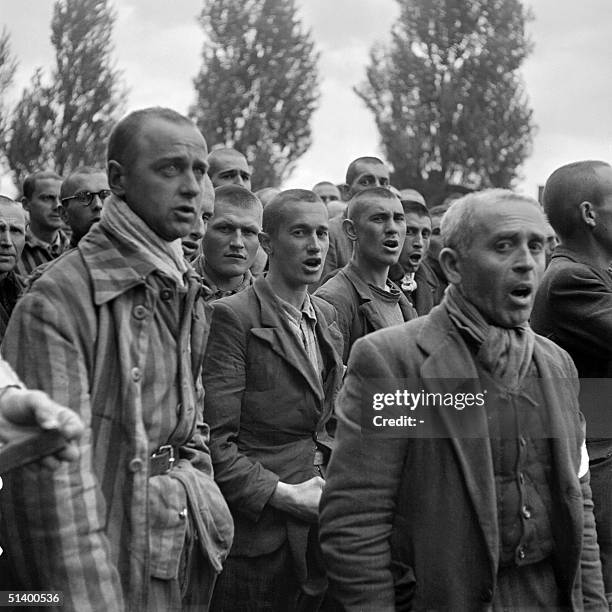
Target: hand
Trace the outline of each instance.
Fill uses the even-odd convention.
[[[318,519],[319,502],[325,481],[319,477],[314,477],[304,482],[293,485],[281,482],[278,483],[275,491],[270,501],[271,505],[292,515],[307,522],[316,523]]]
[[[84,430],[84,426],[78,415],[71,410],[51,400],[44,392],[10,387],[2,393],[0,400],[0,413],[7,420],[16,425],[31,426],[37,425],[44,430],[56,429],[66,438],[67,444],[57,455],[44,458],[40,462],[47,468],[54,469],[58,467],[60,461],[72,461],[78,458],[78,449],[77,442]]]

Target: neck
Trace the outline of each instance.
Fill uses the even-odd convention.
[[[44,227],[42,227],[35,222],[30,220],[30,230],[33,235],[37,238],[43,241],[51,244],[56,237],[59,230],[57,229],[51,229]]]
[[[591,265],[600,269],[605,270],[609,267],[612,261],[612,254],[602,248],[599,244],[592,240],[584,241],[575,239],[573,240],[567,240],[562,243],[562,245],[575,252],[587,259]]]
[[[266,279],[273,292],[279,297],[298,309],[302,308],[307,292],[307,285],[293,286],[289,286],[282,277],[275,273],[275,272],[272,268],[267,274]]]
[[[367,283],[375,286],[381,289],[385,290],[389,269],[389,265],[384,265],[374,266],[369,262],[364,261],[358,252],[354,251],[350,262],[357,268],[362,279]]]
[[[210,268],[205,259],[203,267],[206,274],[218,288],[223,291],[230,291],[235,289],[244,281],[244,274],[237,276],[229,277],[220,275]]]

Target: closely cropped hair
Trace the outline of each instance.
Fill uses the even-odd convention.
[[[257,196],[243,186],[231,184],[228,184],[215,188],[215,205],[222,202],[237,207],[247,209],[256,208],[260,210],[263,210],[262,204]]]
[[[361,157],[356,159],[349,164],[346,174],[346,184],[350,186],[359,174],[358,166],[363,163],[373,164],[380,165],[385,165],[383,161],[376,157],[369,157]]]
[[[476,229],[476,216],[478,211],[486,207],[493,208],[498,203],[507,201],[524,202],[531,204],[541,212],[544,223],[545,217],[539,204],[535,199],[504,189],[489,189],[468,194],[454,201],[442,218],[440,228],[443,247],[449,247],[461,253],[465,253],[471,245]]]
[[[263,210],[263,222],[262,220],[263,231],[271,236],[277,235],[279,229],[283,218],[284,210],[288,204],[296,202],[317,203],[324,205],[321,199],[312,191],[300,189],[289,189],[281,192],[276,196],[272,200]]]
[[[188,125],[192,127],[196,127],[193,121],[177,112],[169,108],[157,107],[151,107],[132,112],[120,120],[114,127],[110,135],[107,150],[107,161],[113,160],[118,162],[123,165],[131,161],[133,153],[134,145],[137,141],[144,123],[151,118],[162,119],[180,125]]]
[[[358,217],[362,208],[362,204],[367,203],[375,199],[386,199],[399,201],[399,199],[391,190],[381,187],[370,187],[354,195],[348,202],[348,207],[347,218],[353,220]]]
[[[50,170],[42,170],[29,174],[24,180],[22,188],[22,193],[25,198],[29,200],[32,196],[36,188],[36,180],[51,179],[62,180],[61,176],[55,172]]]
[[[402,206],[405,214],[416,214],[424,217],[431,218],[430,212],[427,207],[419,202],[411,200],[401,200]]]
[[[608,162],[588,160],[571,163],[563,166],[554,171],[547,181],[544,190],[542,199],[545,212],[551,225],[562,240],[570,238],[580,226],[579,220],[580,216],[579,205],[583,202],[587,201],[598,207],[602,200],[601,186],[596,172],[596,168],[609,167]]]
[[[79,166],[72,171],[62,182],[60,190],[60,199],[71,195],[71,185],[74,178],[81,175],[106,174],[106,170],[104,169],[91,166]]]
[[[233,157],[242,158],[247,166],[248,168],[248,162],[243,154],[239,151],[235,149],[227,147],[219,147],[212,150],[209,154],[207,160],[209,164],[208,174],[212,177],[217,172],[221,169],[221,157]]]

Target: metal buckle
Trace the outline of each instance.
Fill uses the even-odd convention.
[[[158,448],[150,457],[157,457],[165,454],[169,454],[168,461],[168,471],[172,468],[175,461],[174,448],[172,445],[168,444],[167,445],[163,445]]]

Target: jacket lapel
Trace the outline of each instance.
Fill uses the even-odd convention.
[[[488,437],[488,424],[485,406],[473,405],[458,413],[453,407],[443,408],[437,412],[442,435],[447,436],[455,451],[465,482],[486,541],[492,567],[496,570],[498,562],[499,538],[495,481],[491,449]],[[468,384],[472,393],[481,391],[479,377],[470,351],[442,308],[436,307],[419,334],[416,342],[428,356],[421,366],[421,378],[426,391],[441,393],[465,392],[464,384]]]
[[[251,329],[251,334],[267,343],[273,351],[300,373],[310,386],[317,399],[322,401],[324,396],[322,385],[318,375],[309,360],[305,349],[290,326],[289,322],[279,315],[280,305],[264,279],[261,282],[257,281],[253,286],[256,295],[260,303],[262,327]],[[318,318],[317,327],[321,323]]]

